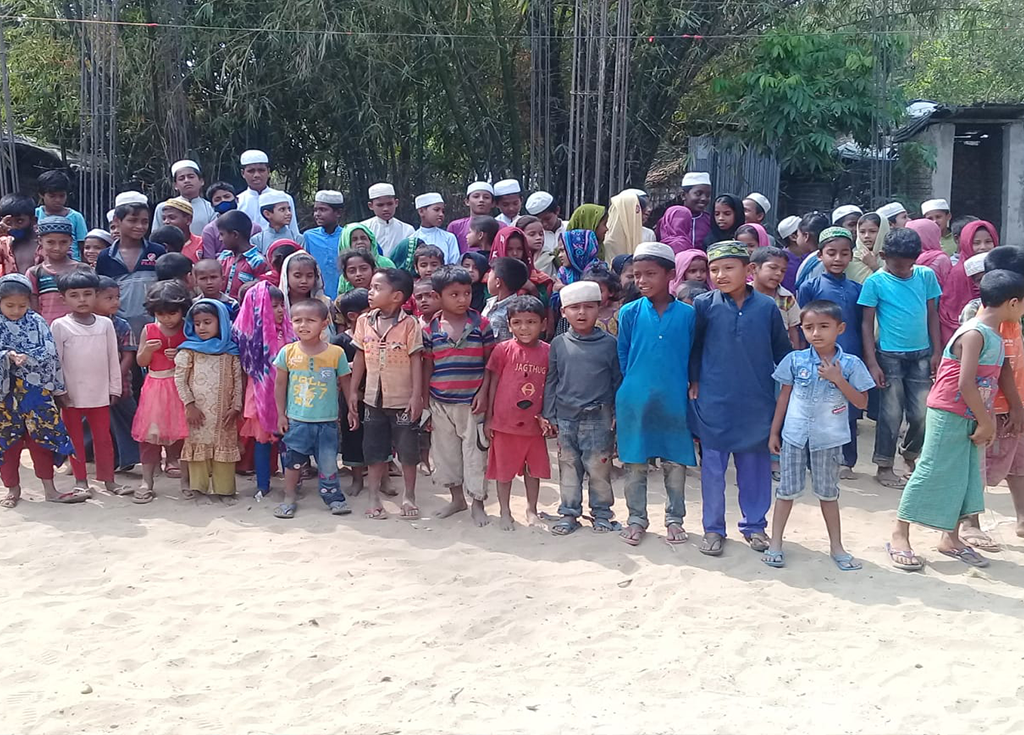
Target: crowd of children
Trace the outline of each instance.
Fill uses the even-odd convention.
[[[515,527],[510,501],[514,479],[524,477],[528,522],[563,537],[581,528],[581,520],[636,547],[649,531],[647,474],[658,467],[664,476],[666,541],[685,543],[687,469],[697,467],[703,505],[701,553],[716,557],[726,549],[726,469],[735,464],[742,537],[772,568],[785,565],[784,532],[795,500],[809,483],[820,504],[834,562],[844,572],[862,566],[842,543],[838,498],[857,461],[857,425],[864,412],[876,422],[873,462],[880,485],[903,490],[888,551],[896,568],[921,569],[908,532],[912,522],[943,531],[939,551],[975,567],[988,564],[976,549],[998,549],[979,524],[985,484],[1007,481],[1024,537],[1024,364],[1024,249],[1000,244],[995,226],[975,218],[952,219],[946,200],[926,201],[917,220],[895,201],[868,213],[854,205],[782,219],[774,239],[764,226],[772,203],[761,194],[713,196],[708,174],[687,173],[679,197],[652,212],[645,192],[631,188],[612,197],[608,207],[584,203],[564,223],[556,197],[540,190],[525,199],[518,181],[474,182],[465,191],[469,215],[445,225],[445,198],[431,191],[415,197],[419,228],[398,221],[395,186],[375,183],[367,193],[371,219],[345,224],[345,197],[336,190],[317,191],[312,209],[315,227],[300,233],[293,197],[271,186],[267,154],[250,149],[241,156],[243,193],[220,181],[205,189],[199,164],[180,160],[170,170],[178,195],[154,208],[139,191],[118,194],[106,229],[88,230],[83,216],[67,206],[68,178],[58,170],[39,177],[40,203],[18,193],[0,199],[0,447],[5,509],[20,502],[20,454],[27,449],[48,501],[77,504],[91,497],[86,461],[91,454],[103,490],[144,504],[154,500],[158,472],[179,479],[182,497],[235,502],[237,472],[254,473],[257,499],[267,496],[280,459],[284,496],[274,515],[295,517],[302,481],[316,479],[321,500],[335,516],[352,513],[348,496],[367,492],[366,518],[388,518],[385,498],[395,496],[400,518],[418,519],[417,480],[421,472],[451,493],[441,518],[466,510],[479,526],[489,522],[484,503],[493,480],[504,530]],[[540,480],[552,478],[547,439],[557,437],[560,502],[555,517],[538,509]],[[54,483],[54,467],[68,459],[75,484],[63,493]],[[613,480],[622,472],[626,523],[616,522]],[[129,489],[115,477],[140,463],[143,484]],[[352,477],[347,496],[340,479],[339,458]],[[402,478],[401,492],[389,488],[391,475]],[[910,472],[896,471],[897,453]]]

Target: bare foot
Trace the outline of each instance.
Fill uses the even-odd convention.
[[[510,511],[503,510],[500,514],[499,521],[499,528],[506,531],[512,531],[515,527],[515,523]]]
[[[237,495],[222,495],[218,497],[222,503],[227,506],[233,506],[237,504],[238,500]]]
[[[856,475],[851,467],[841,466],[839,478],[842,480],[852,480],[856,479]]]
[[[892,467],[879,467],[875,476],[876,482],[888,488],[901,489],[906,485],[906,479],[896,475]]]
[[[548,526],[540,517],[536,511],[527,509],[526,514],[526,522],[528,527],[537,528],[548,531]]]
[[[491,522],[487,514],[482,501],[474,500],[472,503],[471,512],[471,516],[474,522],[479,528],[487,525]]]
[[[439,518],[447,518],[459,512],[465,511],[468,507],[464,498],[457,500],[453,500],[435,513],[435,516]]]

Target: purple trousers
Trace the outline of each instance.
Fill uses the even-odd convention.
[[[726,537],[725,502],[726,472],[731,454],[735,463],[738,489],[738,498],[742,517],[739,523],[739,530],[744,537],[756,532],[764,532],[767,526],[766,515],[770,508],[772,499],[772,487],[770,455],[767,450],[751,452],[722,452],[702,446],[701,474],[703,511],[703,525],[705,533],[716,533]]]

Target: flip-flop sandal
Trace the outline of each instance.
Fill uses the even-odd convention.
[[[620,534],[620,539],[625,543],[634,547],[639,546],[646,534],[646,529],[631,525],[625,528]],[[634,530],[638,532],[634,536]]]
[[[906,571],[919,571],[925,566],[911,549],[903,550],[894,549],[889,542],[884,545],[894,567]],[[911,560],[910,562],[900,562],[896,560],[900,557]]]
[[[898,476],[894,479],[882,479],[875,475],[875,481],[884,487],[891,489],[903,489],[907,483],[906,479]]]
[[[402,504],[400,516],[403,520],[418,520],[420,517],[420,511],[417,506],[409,504]]]
[[[9,494],[2,499],[0,499],[0,508],[9,509],[15,508],[20,500],[20,496],[16,496]]]
[[[138,504],[147,504],[153,501],[156,497],[154,492],[150,490],[135,490],[133,493],[133,503]]]
[[[105,491],[111,494],[117,496],[125,496],[134,494],[134,489],[128,486],[124,485],[115,485],[114,487]]]
[[[766,550],[761,557],[762,562],[768,566],[774,568],[783,568],[785,565],[785,561],[784,552],[780,551],[776,552],[770,550]]]
[[[989,561],[980,555],[972,548],[964,548],[966,549],[948,550],[939,550],[940,553],[948,557],[957,559],[972,567],[979,568],[984,568],[989,566]]]
[[[332,514],[337,516],[352,514],[352,509],[348,506],[347,502],[339,501],[335,501],[329,504],[329,508]]]
[[[275,509],[273,514],[276,518],[285,519],[290,519],[294,518],[298,506],[294,503],[280,503]]]
[[[47,499],[47,501],[62,504],[75,504],[83,502],[89,499],[90,494],[77,491],[69,491],[71,492],[60,493],[56,497]]]
[[[968,536],[961,532],[960,537],[964,542],[977,549],[991,553],[999,552],[1001,549],[992,538],[983,532],[978,535],[974,535]]]
[[[386,510],[382,507],[368,509],[365,514],[366,519],[379,520],[386,520],[388,516]]]
[[[755,552],[764,552],[770,547],[770,539],[764,532],[756,532],[749,535],[745,535],[744,538]]]
[[[617,521],[605,519],[592,519],[592,528],[593,532],[602,534],[612,532],[617,532],[622,530],[622,525]]]
[[[566,536],[572,534],[581,527],[580,523],[574,519],[560,519],[560,520],[551,527],[551,534],[558,536]]]
[[[699,548],[700,553],[710,556],[721,556],[724,549],[724,537],[716,533],[708,533],[703,536],[702,542]]]
[[[181,478],[182,474],[180,467],[169,466],[165,468],[164,473],[167,477],[176,479]]]
[[[847,553],[847,554],[836,555],[830,556],[840,571],[856,571],[862,569],[863,566],[861,562],[857,561],[852,555]]]
[[[189,488],[183,488],[180,490],[182,498],[191,500],[196,498],[197,491],[193,490]]]
[[[678,526],[681,532],[681,535],[674,539],[666,535],[666,543],[673,545],[679,545],[687,543],[689,539],[688,535],[683,529],[681,524],[669,524],[669,529],[673,526]]]

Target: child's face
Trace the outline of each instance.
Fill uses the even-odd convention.
[[[702,185],[692,186],[684,196],[684,205],[694,212],[701,213],[705,211],[710,202],[711,190],[711,186],[700,184]]]
[[[272,299],[272,310],[275,324],[283,324],[285,312],[285,308],[284,301],[280,299]]]
[[[589,334],[593,329],[595,325],[599,314],[600,306],[599,302],[583,302],[564,307],[561,310],[563,315],[574,330],[580,334]]]
[[[498,197],[495,202],[498,208],[508,219],[513,220],[519,215],[522,207],[522,200],[520,194],[511,194]]]
[[[607,285],[603,282],[599,282],[599,286],[601,293],[601,300],[600,304],[602,308],[608,306],[610,299],[610,292]]]
[[[746,245],[748,253],[752,252],[758,245],[758,239],[755,234],[748,232],[744,232],[736,235],[736,240]]]
[[[129,212],[124,218],[119,221],[119,234],[122,240],[128,240],[132,242],[141,242],[145,236],[149,228],[150,220],[150,213],[145,209]]]
[[[738,258],[730,257],[719,259],[711,263],[709,269],[712,281],[719,290],[726,294],[734,294],[746,288],[746,278],[749,271],[748,263]]]
[[[82,248],[82,254],[84,261],[89,265],[95,267],[99,254],[108,246],[105,242],[96,238],[87,238],[84,242]]]
[[[819,255],[826,272],[836,276],[842,275],[852,259],[852,243],[844,238],[835,238],[826,243],[819,251]]]
[[[224,285],[222,272],[217,262],[209,262],[204,260],[197,264],[193,271],[194,279],[197,286],[204,297],[217,299],[222,292]]]
[[[415,301],[419,310],[425,317],[429,318],[433,316],[441,307],[440,297],[433,289],[429,281],[420,280],[414,289],[414,295]]]
[[[439,227],[443,224],[444,220],[445,207],[443,203],[437,203],[429,206],[420,208],[418,212],[423,227]]]
[[[950,212],[941,210],[932,210],[923,215],[926,219],[930,220],[939,226],[942,234],[944,235],[948,233],[951,216]]]
[[[182,197],[190,201],[200,196],[204,185],[204,181],[198,173],[189,166],[178,171],[174,178],[174,187]]]
[[[466,203],[472,215],[489,215],[493,209],[494,204],[492,195],[486,191],[475,191],[466,198]]]
[[[787,266],[787,262],[780,258],[771,258],[765,262],[755,267],[754,274],[755,283],[762,289],[768,291],[773,291],[777,290],[786,272]]]
[[[219,335],[219,321],[216,316],[203,312],[194,315],[193,320],[193,324],[196,335],[201,340],[207,340],[215,338]]]
[[[667,294],[670,282],[675,274],[674,268],[667,270],[659,264],[652,261],[634,261],[634,275],[637,286],[642,296],[649,298],[655,298]]]
[[[990,232],[986,228],[982,227],[977,229],[972,239],[972,242],[975,254],[981,254],[989,252],[995,247],[995,243]]]
[[[686,269],[683,276],[683,281],[691,281],[706,282],[707,278],[707,262],[702,258],[695,258]]]
[[[820,351],[829,351],[834,347],[837,337],[845,331],[845,324],[828,315],[810,311],[802,315],[801,328],[808,343]]]
[[[469,309],[472,297],[472,289],[470,285],[458,283],[452,283],[445,287],[440,295],[441,309],[447,314],[458,316],[464,315]]]
[[[519,260],[525,260],[525,244],[523,238],[517,235],[509,237],[506,244],[506,256],[512,258]]]
[[[383,273],[371,274],[368,285],[368,294],[369,306],[390,312],[404,301],[403,293],[392,286]]]
[[[421,256],[415,260],[415,267],[418,276],[422,279],[429,279],[432,275],[442,264],[440,260],[434,256]]]
[[[742,202],[744,210],[744,219],[745,223],[761,223],[764,217],[764,215],[759,212],[757,203],[750,199],[743,199]]]
[[[481,280],[481,275],[475,261],[471,258],[467,257],[462,260],[461,266],[469,272],[474,283],[479,283]]]
[[[554,211],[549,211],[541,213],[538,217],[542,225],[544,230],[554,233],[558,231],[562,226],[562,222],[560,219],[560,211],[557,207]]]
[[[280,229],[289,225],[292,220],[292,212],[291,205],[285,202],[275,204],[272,210],[268,211],[264,210],[264,215],[269,223],[276,229]]]
[[[887,256],[883,253],[886,270],[893,275],[899,278],[909,278],[912,274],[914,266],[917,258]]]
[[[0,313],[9,320],[16,321],[24,316],[29,309],[30,303],[29,295],[13,294],[0,299]]]
[[[116,240],[120,235],[120,220],[115,218],[111,222],[108,229],[111,234]]]
[[[620,279],[624,286],[630,283],[635,283],[635,276],[632,262],[630,262],[624,266],[620,275]]]
[[[180,210],[169,206],[165,206],[162,211],[162,224],[177,227],[187,238],[191,236],[190,229],[193,218]]]
[[[909,215],[905,212],[901,212],[896,216],[892,222],[892,227],[896,229],[905,228],[909,220]]]
[[[94,309],[94,313],[103,316],[112,316],[116,314],[120,307],[120,302],[119,289],[114,288],[96,290],[96,296]]]
[[[860,217],[860,215],[856,213],[851,213],[845,217],[840,221],[839,226],[844,228],[852,232],[854,232]]]
[[[344,276],[349,283],[355,288],[369,288],[374,275],[373,268],[368,262],[361,257],[352,257],[347,260],[344,272]]]
[[[224,189],[219,189],[212,195],[211,203],[214,207],[223,202],[233,202],[237,200],[234,192]]]
[[[879,225],[870,220],[860,221],[857,227],[858,238],[869,248],[873,250],[876,242],[879,229]]]
[[[543,325],[543,321],[539,315],[531,312],[519,312],[509,317],[509,327],[514,337],[520,344],[527,345],[533,345],[539,340]]]
[[[466,238],[467,246],[472,249],[481,249],[485,240],[483,234],[471,227],[466,234]]]
[[[158,311],[153,315],[157,323],[165,332],[172,332],[178,330],[181,326],[183,322],[183,314],[179,311],[164,312]]]
[[[369,201],[369,208],[377,217],[385,221],[388,221],[393,218],[397,207],[397,198],[390,196],[378,197]]]
[[[38,236],[38,242],[44,259],[52,263],[59,263],[65,261],[68,257],[72,242],[72,237],[68,235],[56,233],[50,233]]]
[[[298,294],[310,294],[316,282],[316,271],[312,265],[304,262],[290,265],[287,281],[289,289]]]
[[[369,251],[372,247],[372,243],[371,239],[365,230],[358,228],[351,233],[350,240],[350,248],[361,248]]]
[[[261,164],[252,164],[245,166],[242,170],[242,175],[249,187],[256,191],[261,191],[267,186],[269,179],[269,168],[267,164],[259,163]]]
[[[339,217],[335,208],[327,204],[320,202],[315,202],[312,211],[314,221],[317,226],[322,227],[333,227],[337,225],[339,221]]]
[[[797,249],[799,253],[804,254],[808,253],[816,247],[817,243],[816,238],[809,233],[799,229],[796,236]]]
[[[307,307],[292,308],[291,320],[293,328],[300,341],[307,342],[319,341],[322,333],[329,319],[322,318],[317,310]]]
[[[51,191],[49,192],[44,192],[41,196],[44,209],[49,212],[59,212],[65,210],[68,193],[64,191]]]
[[[728,204],[721,202],[716,202],[714,208],[714,219],[719,229],[724,231],[732,229],[736,224],[735,220],[736,218],[734,210]]]
[[[523,229],[526,239],[526,244],[530,251],[534,253],[540,252],[544,244],[544,236],[545,228],[543,224],[539,222],[533,222]]]

